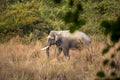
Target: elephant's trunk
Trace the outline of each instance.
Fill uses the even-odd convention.
[[[49,42],[47,40],[46,47],[45,47],[40,50],[46,50],[46,53],[49,58],[49,47],[51,46]]]
[[[49,58],[49,46],[46,50],[46,53]]]
[[[47,40],[46,46],[50,46],[47,48],[46,47],[46,52],[48,58],[49,56],[49,48],[51,45],[52,44],[48,41]]]
[[[47,46],[41,49],[42,50],[46,50],[46,53],[49,58],[49,46]]]

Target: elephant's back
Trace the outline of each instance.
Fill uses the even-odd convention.
[[[79,35],[84,42],[88,45],[91,43],[91,39],[88,37],[90,36],[88,36],[84,33],[83,32],[79,32]]]
[[[79,31],[75,31],[72,35],[71,33],[71,38],[78,39],[82,41],[86,44],[89,45],[91,43],[91,39],[88,37],[90,36],[88,36],[83,32]]]
[[[84,43],[88,45],[91,43],[91,39],[83,32],[79,31],[75,31],[74,33],[70,33],[69,30],[65,30],[61,31],[53,31],[58,34],[60,38],[63,37],[61,38],[70,39],[78,39],[84,41],[82,42],[86,42]]]

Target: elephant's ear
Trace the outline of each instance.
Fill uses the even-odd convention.
[[[58,46],[61,46],[62,42],[62,39],[59,38],[56,42],[57,47]]]
[[[59,37],[59,34],[54,34],[55,41],[56,43]]]

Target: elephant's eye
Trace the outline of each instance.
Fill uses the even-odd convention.
[[[62,41],[63,40],[59,39],[56,41],[56,45],[59,46],[61,45]]]

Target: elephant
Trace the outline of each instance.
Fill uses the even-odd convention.
[[[76,49],[80,50],[83,48],[81,47],[88,46],[89,46],[91,42],[91,40],[84,32],[78,31],[73,32],[75,33],[71,33],[67,30],[57,31],[54,31],[54,30],[50,32],[47,38],[46,45],[47,46],[41,49],[42,50],[46,50],[46,53],[49,58],[49,49],[51,45],[56,45],[55,51],[55,55],[56,53],[58,57],[59,55],[62,51],[63,51],[65,58],[66,56],[69,60],[70,59],[69,50],[72,49]]]

